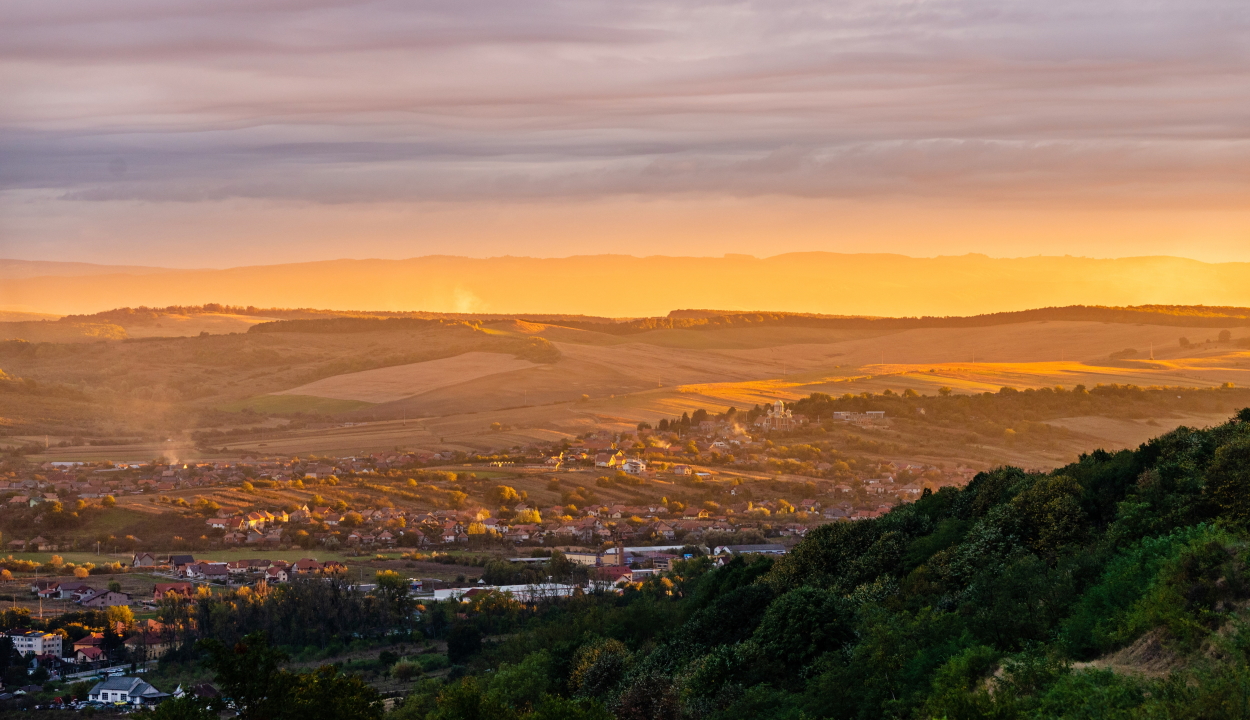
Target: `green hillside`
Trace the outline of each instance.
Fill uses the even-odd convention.
[[[946,488],[876,519],[821,526],[782,559],[739,558],[718,569],[705,557],[679,564],[673,574],[630,587],[623,596],[590,596],[542,610],[473,606],[468,614],[429,612],[432,632],[501,638],[464,660],[455,680],[426,680],[393,716],[400,718],[542,717],[557,706],[576,717],[661,718],[1233,718],[1250,713],[1250,630],[1245,623],[1250,592],[1246,524],[1250,517],[1250,408],[1228,423],[1205,431],[1181,428],[1131,451],[1089,453],[1076,463],[1042,475],[1007,467],[979,475],[964,489]]]

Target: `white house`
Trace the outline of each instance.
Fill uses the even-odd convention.
[[[646,471],[646,464],[642,460],[634,459],[630,459],[621,466],[623,471],[628,474],[637,475]]]
[[[89,700],[104,703],[122,703],[135,705],[154,704],[171,696],[167,693],[163,693],[141,679],[132,677],[119,676],[110,678],[98,684],[89,691]]]

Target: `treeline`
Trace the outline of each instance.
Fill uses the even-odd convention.
[[[1235,718],[1250,712],[1250,626],[1246,625],[1250,586],[1250,415],[1249,408],[1224,425],[1200,431],[1182,427],[1129,452],[1094,452],[1050,473],[1029,473],[1010,467],[979,474],[965,489],[944,488],[876,519],[820,526],[783,558],[738,558],[718,569],[702,558],[686,562],[664,577],[629,586],[623,595],[589,596],[542,608],[505,639],[460,658],[459,680],[426,680],[393,716],[397,719],[530,718],[556,697],[570,704],[562,717],[755,719],[844,718]],[[481,633],[499,624],[468,606],[449,631],[468,625]],[[1083,664],[1127,648],[1116,660],[1126,673]],[[1132,672],[1133,663],[1150,664],[1151,674]]]
[[[929,328],[970,328],[1044,321],[1076,321],[1222,328],[1250,326],[1250,308],[1205,306],[1158,305],[1115,307],[1077,305],[967,316],[880,317],[840,316],[779,312],[755,312],[673,311],[668,317],[636,319],[608,324],[589,322],[555,322],[551,324],[617,335],[627,335],[659,330],[703,330],[771,326],[836,329],[861,329],[894,330]]]
[[[408,332],[447,327],[477,327],[465,321],[406,317],[401,318],[355,317],[332,317],[330,318],[282,320],[253,325],[248,329],[248,333],[304,333],[333,334],[387,332]]]
[[[1144,387],[1128,384],[1101,384],[1091,388],[1079,384],[1070,388],[1050,387],[1019,389],[1004,387],[998,391],[972,394],[956,394],[949,388],[941,388],[936,396],[921,395],[914,391],[850,394],[837,397],[816,392],[787,406],[796,413],[803,414],[811,421],[832,419],[834,412],[885,411],[889,417],[947,426],[987,421],[1005,425],[1079,415],[1103,415],[1119,417],[1155,417],[1162,410],[1173,412],[1227,412],[1233,407],[1250,404],[1250,388],[1238,388],[1228,384],[1213,388]]]
[[[345,646],[360,638],[380,637],[409,623],[409,605],[397,603],[396,598],[407,598],[406,583],[390,572],[387,585],[380,582],[375,592],[363,592],[346,579],[334,578],[298,579],[257,592],[249,590],[227,595],[203,595],[191,602],[170,599],[159,602],[158,618],[182,643],[187,652],[191,652],[194,640],[210,639],[231,646],[250,633],[262,632],[275,644],[295,649]]]

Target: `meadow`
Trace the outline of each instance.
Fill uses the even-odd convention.
[[[1113,384],[1189,387],[1250,384],[1250,355],[1238,341],[1245,312],[1173,309],[1080,315],[1044,311],[1002,318],[873,321],[761,315],[739,320],[653,320],[609,324],[603,319],[579,320],[457,316],[362,320],[304,311],[106,313],[75,318],[74,322],[116,324],[134,336],[205,326],[205,335],[83,343],[0,342],[0,367],[12,380],[0,394],[0,446],[25,446],[36,460],[148,460],[154,457],[200,458],[300,454],[345,455],[402,449],[480,451],[562,440],[595,430],[617,431],[702,408],[715,412],[824,393],[905,392],[933,395],[943,386],[961,394],[996,392],[1001,388]],[[1051,453],[1020,454],[1019,448],[982,448],[961,458],[970,464],[1015,461],[1037,466],[1069,460],[1088,446],[1130,447],[1163,428],[1215,422],[1232,407],[1205,413],[1164,411],[1148,419],[1080,415],[1046,420],[1070,432]],[[212,328],[236,330],[250,324],[255,331],[215,335]],[[200,442],[212,430],[230,440]]]

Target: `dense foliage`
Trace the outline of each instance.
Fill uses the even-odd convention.
[[[600,322],[556,320],[552,324],[620,335],[626,335],[665,329],[700,330],[747,327],[774,326],[843,329],[898,329],[969,327],[983,327],[1026,322],[1073,321],[1116,323],[1147,323],[1159,325],[1182,325],[1190,327],[1242,327],[1250,323],[1250,309],[1225,306],[1150,305],[1119,307],[1074,305],[968,316],[880,317],[823,315],[806,313],[764,312],[728,312],[697,310],[677,310],[664,317],[641,318],[606,324]]]
[[[738,558],[716,569],[706,557],[680,563],[674,572],[614,595],[590,595],[559,604],[493,613],[478,603],[425,614],[445,618],[441,632],[482,638],[480,652],[460,640],[451,679],[425,680],[393,715],[407,719],[590,717],[645,718],[996,718],[1245,717],[1250,710],[1250,628],[1243,620],[1250,589],[1245,532],[1250,513],[1250,409],[1225,425],[1204,430],[1180,428],[1131,451],[1093,453],[1045,475],[1007,467],[980,474],[965,488],[930,493],[877,519],[821,526],[782,559]]]
[[[236,717],[242,720],[381,720],[383,704],[377,691],[355,676],[343,674],[335,665],[324,665],[310,672],[295,672],[279,667],[288,658],[283,652],[271,647],[264,633],[255,633],[228,645],[208,639],[199,645],[206,653],[205,665],[215,674],[215,681],[223,695],[219,697],[207,698],[189,694],[140,713],[141,720],[210,720],[220,717]]]

